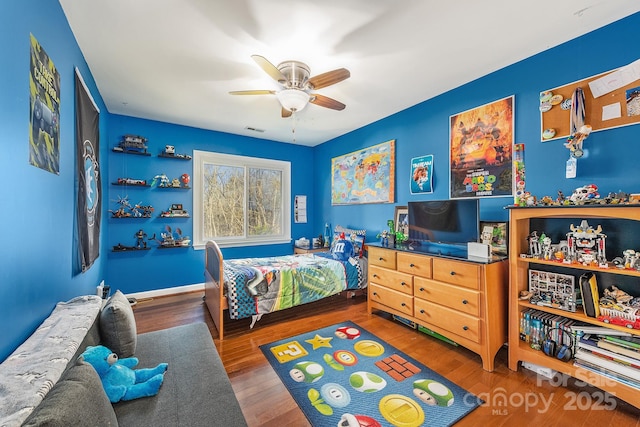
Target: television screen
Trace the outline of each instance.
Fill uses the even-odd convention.
[[[477,242],[479,234],[479,215],[478,200],[473,199],[430,201],[408,202],[408,232],[409,243],[423,243],[421,242],[464,244],[468,242]]]

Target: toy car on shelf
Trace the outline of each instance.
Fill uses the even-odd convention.
[[[189,213],[185,210],[183,209],[183,205],[181,204],[172,204],[170,209],[166,211],[162,211],[160,215],[160,217],[189,217]]]
[[[148,181],[140,179],[122,178],[118,178],[116,182],[117,185],[121,185],[140,186],[146,186]]]
[[[112,149],[115,151],[130,153],[146,154],[148,148],[146,144],[147,140],[145,137],[134,135],[124,135],[121,141],[119,141],[117,146]]]
[[[177,238],[174,234],[170,226],[167,225],[165,228],[165,232],[161,233],[161,239],[156,238],[155,233],[149,240],[154,240],[159,243],[158,248],[162,249],[171,248],[188,247],[191,241],[189,236],[183,236],[180,228],[176,228],[175,233],[177,234]]]

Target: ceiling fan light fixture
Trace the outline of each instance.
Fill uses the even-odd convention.
[[[301,111],[307,104],[310,98],[309,94],[304,91],[297,89],[284,89],[276,94],[278,99],[282,106],[284,108],[290,111],[295,112]]]

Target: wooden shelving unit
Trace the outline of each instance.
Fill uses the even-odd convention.
[[[527,253],[527,237],[530,233],[530,220],[541,218],[551,219],[555,218],[574,219],[578,222],[583,219],[591,220],[606,219],[640,221],[640,206],[620,206],[600,205],[596,206],[510,208],[510,237],[509,246],[510,260],[509,313],[509,367],[513,370],[518,370],[518,362],[527,362],[547,367],[587,382],[635,406],[640,408],[640,390],[604,376],[573,366],[573,360],[566,362],[531,348],[528,343],[521,341],[519,336],[520,312],[532,308],[537,310],[562,316],[582,322],[640,335],[640,331],[603,323],[594,318],[587,317],[580,307],[576,313],[532,304],[518,299],[519,292],[528,289],[529,268],[542,269],[546,266],[560,266],[576,270],[579,275],[586,270],[593,271],[597,274],[609,274],[640,277],[640,272],[614,268],[604,268],[584,266],[580,264],[562,264],[558,262],[527,258],[520,256]]]

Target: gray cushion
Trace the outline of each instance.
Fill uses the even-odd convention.
[[[112,406],[104,390],[98,375],[92,366],[84,362],[80,362],[75,366],[71,367],[49,392],[27,419],[22,426],[48,426],[53,427],[84,426],[119,426]]]
[[[109,298],[100,315],[100,332],[102,344],[122,358],[133,357],[136,351],[137,337],[137,332],[135,320],[132,307],[128,300],[119,289]]]
[[[168,362],[168,367],[162,385],[157,396],[116,403],[114,407],[120,427],[130,427],[185,426],[192,427],[226,426],[234,427],[247,425],[223,364],[217,352],[207,325],[203,323],[194,323],[139,335],[136,356],[141,361],[137,368],[153,367],[162,362]]]

